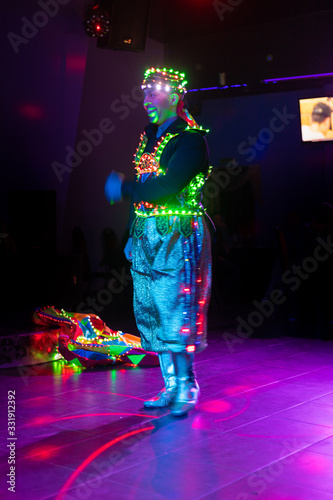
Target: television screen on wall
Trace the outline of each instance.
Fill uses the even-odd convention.
[[[302,141],[305,142],[333,141],[333,97],[325,96],[327,97],[320,97],[301,99],[299,101],[300,111],[301,129]]]

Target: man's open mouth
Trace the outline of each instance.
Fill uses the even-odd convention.
[[[153,114],[155,114],[157,112],[157,108],[151,107],[147,107],[146,110],[148,114],[148,115]]]

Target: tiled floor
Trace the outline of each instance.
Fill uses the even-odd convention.
[[[120,367],[96,370],[77,370],[72,367],[51,363],[22,370],[14,369],[0,370],[1,440],[2,450],[0,495],[2,499],[37,500],[96,500],[100,499],[135,500],[143,499],[204,500],[333,500],[333,342],[287,337],[263,339],[249,338],[241,342],[226,343],[221,330],[210,333],[210,346],[197,357],[196,369],[202,392],[199,407],[186,418],[172,418],[167,410],[143,410],[143,401],[163,387],[159,368],[142,368]],[[16,426],[15,455],[16,493],[8,492],[9,454],[7,424],[7,393],[15,390],[16,404]]]

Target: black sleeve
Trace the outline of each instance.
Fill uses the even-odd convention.
[[[147,201],[148,202],[155,202],[161,200],[165,200],[181,192],[192,179],[200,172],[206,172],[208,168],[208,153],[206,141],[200,132],[194,131],[186,131],[178,141],[175,149],[168,162],[165,175],[161,175],[147,180],[143,183],[137,182],[124,181],[122,187],[122,195],[125,197],[131,197],[133,202]],[[163,153],[161,159],[163,161]]]

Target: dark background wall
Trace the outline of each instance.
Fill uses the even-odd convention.
[[[333,95],[333,85],[324,85],[319,89],[287,91],[222,99],[208,99],[201,102],[200,123],[212,131],[208,134],[212,164],[219,167],[221,160],[228,158],[235,159],[240,166],[249,167],[256,165],[260,166],[260,191],[256,198],[256,242],[270,246],[274,241],[274,228],[278,225],[283,225],[287,214],[297,211],[304,222],[309,221],[316,210],[320,202],[329,200],[332,204],[333,184],[333,142],[302,143],[299,107],[299,98]],[[270,125],[274,116],[273,130]],[[257,138],[256,146],[253,143],[253,138]],[[282,115],[285,123],[278,117]],[[274,132],[276,126],[279,130]]]
[[[66,176],[70,177],[64,229],[65,241],[69,241],[72,228],[78,225],[85,229],[93,267],[97,268],[102,256],[101,239],[102,230],[107,227],[111,227],[121,240],[127,225],[129,207],[127,203],[120,204],[110,207],[107,203],[104,194],[105,179],[112,169],[122,172],[133,178],[133,156],[139,141],[139,136],[147,122],[142,106],[142,93],[140,88],[142,69],[152,64],[163,64],[163,45],[153,40],[148,40],[145,53],[137,53],[97,49],[93,40],[89,45],[81,105],[79,114],[75,149],[81,150],[79,145],[82,140],[87,140],[84,130],[90,132],[99,128],[102,120],[110,120],[108,130],[101,138],[96,137],[90,153],[82,157],[82,162]],[[63,151],[60,159],[64,157]]]
[[[179,40],[168,40],[166,56],[167,62],[176,65],[182,65],[191,78],[192,87],[215,85],[219,85],[219,72],[225,72],[227,84],[257,83],[264,79],[331,72],[332,66],[329,47],[331,43],[333,15],[332,6],[327,1],[323,7],[320,2],[312,5],[312,10],[303,11],[304,7],[309,6],[309,2],[290,1],[289,8],[295,10],[288,13],[294,17],[279,17],[279,6],[286,6],[288,2],[263,2],[259,0],[249,1],[243,0],[238,6],[224,13],[223,20],[219,20],[218,13],[214,9],[214,2],[206,6],[207,10],[201,15],[212,17],[211,30],[207,32],[207,23],[197,24],[204,27],[194,38],[193,33],[188,35],[188,38]],[[267,5],[262,13],[263,4]],[[229,2],[220,2],[227,6]]]
[[[56,4],[59,10],[54,17],[47,16],[45,26],[39,28],[31,27],[33,16],[41,10],[37,2],[14,2],[2,7],[1,47],[2,51],[2,89],[1,93],[3,121],[2,143],[1,196],[1,213],[10,231],[9,194],[13,189],[24,190],[55,190],[57,203],[57,241],[61,241],[69,181],[69,176],[64,177],[61,186],[54,175],[51,163],[58,158],[68,144],[74,146],[76,136],[89,41],[83,32],[79,12],[71,4],[62,6]],[[41,213],[43,224],[47,223],[45,214]],[[31,225],[38,224],[38,220],[30,220]],[[40,25],[46,18],[40,17]]]
[[[44,190],[56,192],[56,209],[57,251],[61,253],[71,252],[72,243],[71,234],[74,227],[79,225],[85,233],[93,267],[98,268],[101,257],[101,230],[105,227],[112,226],[121,239],[127,224],[127,210],[117,207],[109,208],[104,197],[105,178],[112,169],[120,170],[132,175],[132,158],[141,132],[145,124],[145,117],[141,107],[142,97],[139,88],[143,69],[151,64],[163,64],[163,44],[149,39],[144,53],[127,52],[97,48],[96,41],[85,34],[82,23],[85,3],[80,1],[70,1],[63,5],[54,4],[58,12],[53,16],[36,16],[36,12],[44,12],[36,1],[12,3],[2,7],[2,57],[4,68],[1,93],[3,114],[2,155],[0,211],[7,231],[12,231],[11,198],[13,190],[37,191]],[[48,218],[42,206],[35,206],[36,195],[32,192],[30,213],[34,216],[37,210],[38,217],[21,223],[40,227],[53,223],[52,217]],[[105,131],[101,141],[92,131],[99,128],[102,122]],[[37,28],[30,24],[35,20],[46,26]],[[130,104],[122,103],[126,95],[130,96]],[[26,212],[22,211],[22,221],[30,210],[26,205]],[[22,200],[19,192],[17,201]]]

